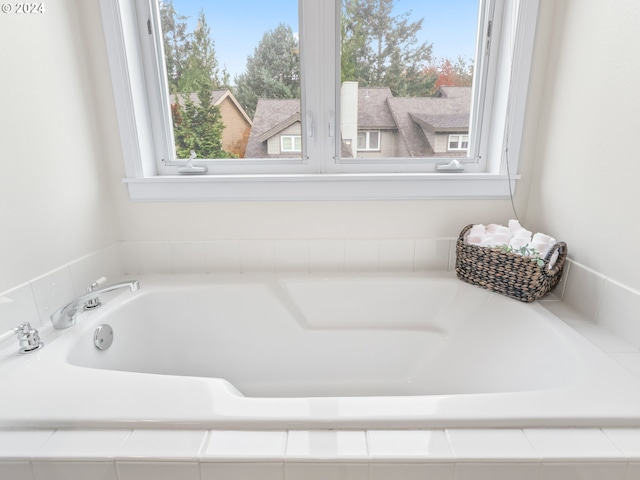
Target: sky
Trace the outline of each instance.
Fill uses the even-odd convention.
[[[293,31],[298,32],[297,0],[173,0],[173,4],[177,12],[188,17],[189,28],[190,32],[196,27],[198,14],[203,8],[215,46],[219,64],[227,69],[233,82],[234,77],[245,70],[247,56],[253,54],[264,33],[275,28],[281,23],[291,26]],[[411,10],[411,22],[424,18],[422,31],[418,35],[418,39],[433,44],[433,57],[457,59],[459,55],[471,60],[474,56],[478,0],[395,0],[396,15]]]

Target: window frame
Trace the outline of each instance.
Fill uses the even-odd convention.
[[[477,159],[459,158],[468,169],[463,173],[424,172],[424,159],[393,159],[394,165],[379,159],[340,159],[337,152],[340,142],[335,140],[338,106],[337,87],[339,52],[322,52],[309,63],[301,56],[302,85],[303,95],[301,100],[303,152],[300,159],[260,159],[208,160],[202,163],[215,167],[216,175],[196,176],[171,175],[170,160],[165,170],[156,163],[158,138],[173,138],[170,120],[160,127],[150,119],[168,115],[168,93],[163,85],[164,62],[154,62],[148,49],[158,50],[158,33],[146,45],[139,34],[147,31],[149,18],[159,23],[159,13],[151,0],[100,0],[125,166],[125,182],[132,200],[356,200],[379,199],[482,198],[504,198],[510,196],[516,185],[518,167],[539,0],[520,0],[517,12],[517,31],[510,31],[516,23],[505,11],[506,0],[481,0],[487,7],[479,19],[482,41],[478,41],[478,59],[489,45],[492,50],[488,68],[475,81],[474,91],[483,91],[485,95],[473,95],[472,102],[484,102],[483,118],[472,119],[471,135],[480,138],[487,151],[481,155],[486,163],[486,171],[473,170]],[[339,3],[332,0],[300,0],[301,50],[339,32]],[[170,145],[165,142],[163,158],[169,158]],[[435,167],[442,159],[427,159]],[[470,137],[470,146],[478,143]],[[474,130],[474,123],[483,126]]]
[[[365,147],[361,148],[357,145],[356,151],[361,152],[381,152],[381,130],[358,130],[357,133],[359,135],[364,132],[365,136]],[[377,147],[372,149],[370,139],[373,132],[377,135]]]
[[[469,143],[469,134],[457,133],[453,134],[448,134],[448,145],[447,150],[456,152],[463,151],[467,151]],[[459,146],[464,143],[463,138],[467,137],[466,138],[467,147],[460,147],[452,148],[451,145],[452,141],[452,137],[456,137],[458,138],[457,142]]]
[[[301,135],[291,134],[287,134],[285,135],[280,135],[280,151],[283,153],[302,153],[302,140]],[[290,139],[292,147],[290,149],[286,149],[284,145],[285,139]],[[296,148],[296,140],[298,140],[300,144],[300,148]]]

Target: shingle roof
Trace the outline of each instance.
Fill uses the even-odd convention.
[[[267,146],[266,141],[260,139],[268,132],[272,132],[272,136],[292,124],[292,119],[300,120],[300,99],[259,99],[256,108],[253,120],[253,124],[245,153],[246,158],[267,158]]]
[[[358,89],[358,129],[375,129],[388,130],[397,128],[390,111],[386,103],[387,99],[393,97],[391,90],[387,87],[363,87]]]
[[[470,110],[471,88],[467,87],[441,87],[441,97],[392,97],[386,100],[397,127],[411,157],[418,157],[433,154],[433,148],[435,141],[435,132],[452,130],[443,130],[444,125],[459,124],[455,126],[456,130],[468,129],[468,119]]]

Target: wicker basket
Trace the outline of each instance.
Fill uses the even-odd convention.
[[[524,302],[532,302],[554,289],[560,280],[567,253],[567,245],[563,242],[559,242],[554,245],[545,256],[543,265],[539,265],[536,261],[528,257],[494,248],[481,247],[467,243],[464,238],[465,234],[474,225],[468,225],[461,232],[456,244],[456,273],[461,280]],[[553,268],[549,269],[549,261],[557,250],[559,254]]]

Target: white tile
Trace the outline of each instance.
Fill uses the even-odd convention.
[[[212,431],[206,448],[202,457],[202,461],[215,460],[251,461],[260,460],[284,461],[285,446],[287,433],[283,431]]]
[[[352,272],[358,272],[377,271],[379,262],[380,246],[379,240],[346,239],[345,242],[345,271]]]
[[[525,434],[537,453],[547,462],[554,461],[569,462],[575,460],[588,460],[594,462],[601,460],[611,461],[624,459],[624,455],[607,437],[601,430],[589,428],[575,428],[573,429],[524,429]]]
[[[443,463],[435,462],[433,463],[372,463],[370,466],[370,472],[369,476],[370,480],[452,480],[454,475],[455,463]]]
[[[603,287],[601,307],[598,313],[597,323],[605,327],[616,335],[635,347],[640,350],[640,294],[618,283],[606,279]]]
[[[636,428],[607,428],[602,431],[629,460],[640,461],[640,429]]]
[[[74,290],[75,296],[85,295],[87,287],[101,277],[106,276],[106,272],[102,271],[100,258],[97,252],[83,257],[73,262],[68,265],[69,270]]]
[[[490,463],[464,462],[457,462],[455,468],[454,480],[538,480],[541,467],[539,463],[506,463],[494,462]]]
[[[627,467],[626,463],[620,462],[595,462],[583,461],[579,463],[564,462],[558,463],[549,463],[543,462],[539,479],[542,480],[625,480]]]
[[[433,239],[416,239],[415,244],[414,271],[445,271],[449,269],[450,243],[450,239],[446,238],[437,238]]]
[[[119,242],[99,251],[98,253],[100,260],[102,275],[106,276],[110,282],[118,282],[122,280],[126,273],[121,243]]]
[[[586,323],[582,324],[575,323],[570,325],[584,337],[593,344],[605,352],[610,353],[631,353],[639,351],[635,347],[627,343],[609,331],[605,328],[595,324]]]
[[[424,462],[427,458],[431,461],[452,461],[453,453],[443,430],[408,431],[404,430],[367,430],[368,451],[372,461],[386,461],[395,460],[405,462],[409,461]]]
[[[208,241],[204,242],[204,246],[206,259],[207,273],[241,273],[239,243],[237,240],[217,240],[215,241]]]
[[[368,460],[366,436],[364,431],[347,431],[320,430],[316,431],[290,431],[287,436],[286,455],[286,461],[325,460]]]
[[[600,303],[604,285],[605,277],[589,269],[578,263],[572,262],[569,276],[566,281],[566,284],[563,296],[563,300],[588,318],[595,321]]]
[[[118,480],[114,461],[107,462],[69,461],[33,461],[33,471],[35,480],[74,480],[78,479],[105,480]]]
[[[31,464],[27,461],[20,462],[16,461],[6,461],[0,460],[0,479],[13,480],[34,480]]]
[[[173,241],[169,243],[171,258],[172,272],[176,274],[184,274],[198,273],[203,274],[207,272],[206,260],[204,246],[203,242],[197,241]]]
[[[68,268],[65,266],[32,281],[31,282],[32,289],[39,315],[41,324],[48,324],[50,320],[50,315],[56,310],[71,301],[76,297]]]
[[[452,449],[457,460],[471,460],[477,462],[502,460],[512,462],[516,461],[539,462],[540,458],[523,432],[518,429],[451,429],[446,432]]]
[[[117,460],[116,465],[119,480],[200,480],[199,466],[197,462],[154,461],[123,461]]]
[[[141,273],[139,268],[135,242],[125,241],[120,244],[123,265],[124,269],[124,273],[128,275],[136,275]]]
[[[337,464],[335,463],[285,463],[285,476],[286,480],[369,480],[369,464],[347,463]]]
[[[24,431],[4,430],[0,430],[0,461],[11,460],[30,459],[35,453],[53,434],[54,430],[30,430]]]
[[[241,272],[273,272],[275,267],[275,261],[274,240],[240,240],[239,245]]]
[[[567,258],[563,267],[561,277],[556,287],[552,292],[557,298],[562,299],[564,295],[566,288],[567,280],[570,275],[571,266],[572,262],[569,258]]]
[[[415,252],[415,241],[407,239],[382,239],[379,244],[379,260],[378,269],[381,271],[413,271],[414,258]]]
[[[135,245],[136,256],[138,265],[138,273],[142,274],[165,273],[171,273],[171,261],[169,243],[168,241],[137,241]]]
[[[208,433],[207,431],[193,430],[134,430],[116,455],[120,459],[196,459],[199,457]]]
[[[247,463],[243,462],[239,463],[229,463],[225,462],[207,463],[204,462],[200,464],[201,476],[201,480],[284,480],[285,476],[283,462],[262,463],[258,462]]]
[[[280,272],[309,272],[309,240],[274,240],[275,262],[276,270]]]
[[[341,239],[317,239],[309,241],[310,269],[311,272],[343,272],[345,263],[345,241]]]
[[[7,330],[14,328],[23,323],[28,322],[35,326],[40,325],[40,320],[36,306],[31,286],[30,284],[25,284],[8,291],[0,294],[0,333],[4,333]]]
[[[57,430],[34,455],[39,459],[46,460],[63,460],[77,459],[85,461],[92,460],[99,461],[114,458],[131,433],[129,430]]]

